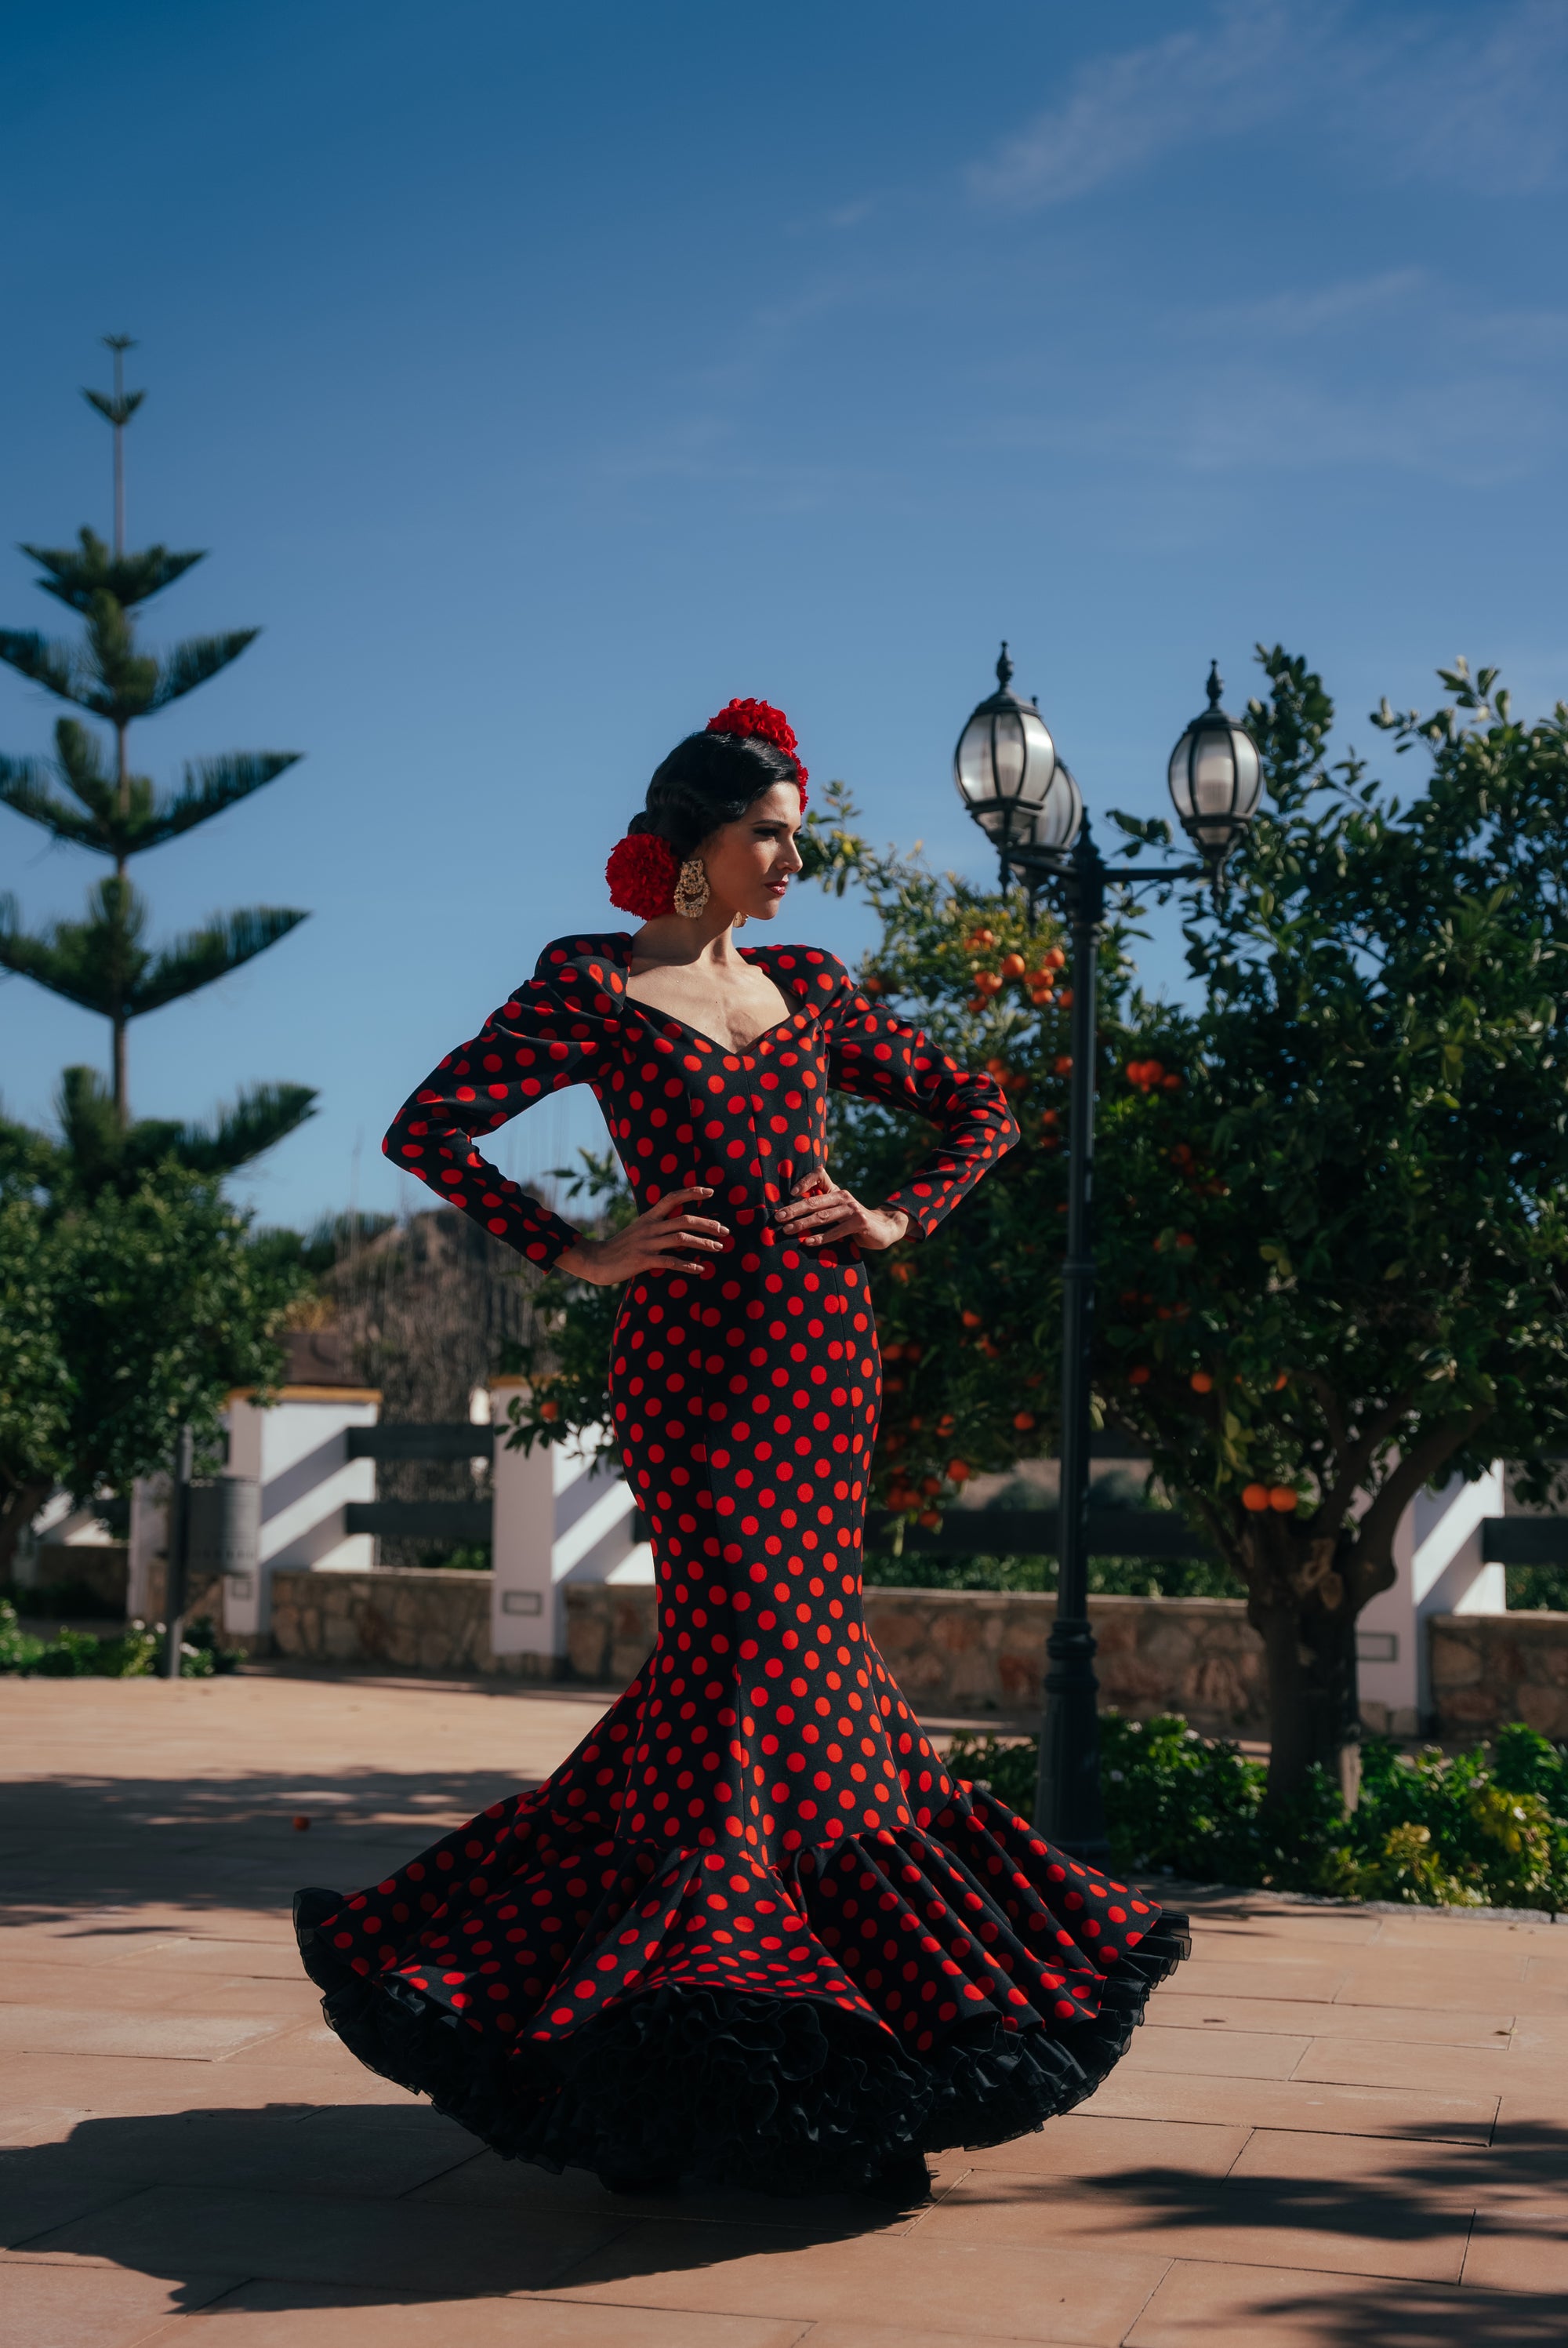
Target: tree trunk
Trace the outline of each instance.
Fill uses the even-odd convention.
[[[1260,1525],[1245,1536],[1248,1617],[1265,1645],[1270,1738],[1269,1801],[1285,1801],[1303,1790],[1316,1764],[1339,1787],[1348,1808],[1358,1799],[1360,1728],[1356,1634],[1357,1606],[1352,1601],[1349,1544],[1342,1556],[1332,1538],[1307,1536],[1275,1520]]]
[[[0,1584],[11,1583],[15,1557],[21,1536],[54,1488],[52,1481],[37,1479],[5,1485],[0,1495]]]

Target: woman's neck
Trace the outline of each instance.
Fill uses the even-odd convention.
[[[690,966],[704,963],[719,971],[742,964],[732,916],[711,909],[694,922],[676,913],[653,918],[632,936],[631,950],[634,962]]]

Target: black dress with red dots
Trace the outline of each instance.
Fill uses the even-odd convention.
[[[914,1111],[939,1129],[931,1155],[890,1200],[924,1238],[1018,1138],[1003,1093],[860,994],[839,961],[815,949],[748,949],[796,1010],[737,1053],[626,993],[632,941],[617,934],[554,942],[527,983],[414,1095],[387,1136],[386,1152],[532,1262],[548,1265],[578,1234],[486,1162],[474,1140],[555,1088],[591,1085],[640,1204],[702,1182],[733,1243],[702,1277],[661,1273],[629,1282],[613,1340],[610,1390],[623,1468],[650,1525],[659,1590],[658,1645],[630,1686],[546,1785],[502,1798],[369,1890],[300,1896],[301,1949],[333,2028],[370,2067],[420,2092],[504,2155],[622,2175],[704,2177],[786,2193],[866,2184],[917,2152],[1007,2140],[1081,2101],[1120,2057],[1153,1986],[1187,1952],[1182,1919],[1051,1847],[985,1789],[948,1776],[865,1631],[860,1550],[880,1394],[875,1318],[857,1250],[793,1244],[774,1219],[797,1178],[825,1162],[827,1095],[835,1088]]]

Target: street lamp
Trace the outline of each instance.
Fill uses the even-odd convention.
[[[1223,712],[1217,665],[1211,665],[1207,709],[1187,728],[1171,757],[1168,779],[1178,817],[1203,857],[1202,864],[1140,870],[1109,868],[1095,845],[1081,795],[1036,708],[1008,690],[1012,670],[1005,643],[998,665],[999,693],[977,707],[959,736],[954,772],[964,804],[998,847],[1004,889],[1016,872],[1034,899],[1042,890],[1060,902],[1070,932],[1071,987],[1068,1220],[1064,1262],[1057,1612],[1048,1645],[1035,1821],[1050,1840],[1074,1857],[1102,1863],[1109,1856],[1101,1788],[1094,1637],[1088,1615],[1088,1518],[1095,1264],[1091,1218],[1097,1036],[1098,957],[1108,885],[1143,886],[1181,878],[1208,878],[1218,893],[1225,863],[1255,814],[1261,785],[1259,752],[1245,726]]]

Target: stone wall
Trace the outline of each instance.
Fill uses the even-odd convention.
[[[352,1572],[284,1569],[273,1573],[272,1653],[305,1661],[461,1675],[562,1676],[607,1687],[625,1686],[652,1649],[657,1593],[651,1585],[583,1584],[567,1588],[567,1657],[494,1656],[490,1636],[491,1575],[444,1569]],[[865,1595],[869,1632],[915,1708],[933,1715],[1024,1719],[1037,1715],[1054,1596],[1041,1593],[871,1589]],[[1267,1734],[1262,1647],[1238,1600],[1091,1597],[1102,1704],[1134,1716],[1177,1710],[1205,1734],[1255,1736]],[[1568,1614],[1522,1612],[1501,1615],[1436,1616],[1430,1621],[1432,1687],[1438,1732],[1449,1740],[1487,1734],[1517,1718],[1556,1738],[1568,1738]],[[220,1591],[195,1593],[190,1612],[220,1613]]]
[[[1439,1733],[1448,1739],[1489,1733],[1510,1721],[1522,1721],[1555,1740],[1568,1738],[1568,1613],[1520,1610],[1499,1615],[1437,1615],[1430,1621],[1431,1690]]]
[[[1026,1592],[946,1591],[872,1587],[865,1591],[867,1629],[915,1708],[939,1715],[1030,1715],[1037,1712],[1055,1595]],[[1258,1734],[1265,1723],[1262,1646],[1238,1600],[1093,1597],[1090,1609],[1099,1644],[1101,1703],[1136,1715],[1175,1709],[1209,1734]],[[653,1645],[655,1593],[651,1586],[583,1585],[568,1591],[569,1661],[576,1676],[600,1682],[625,1682]]]
[[[280,1568],[272,1574],[272,1651],[281,1655],[315,1662],[367,1663],[460,1674],[495,1671],[490,1635],[491,1574],[456,1570],[390,1569],[362,1572]]]

